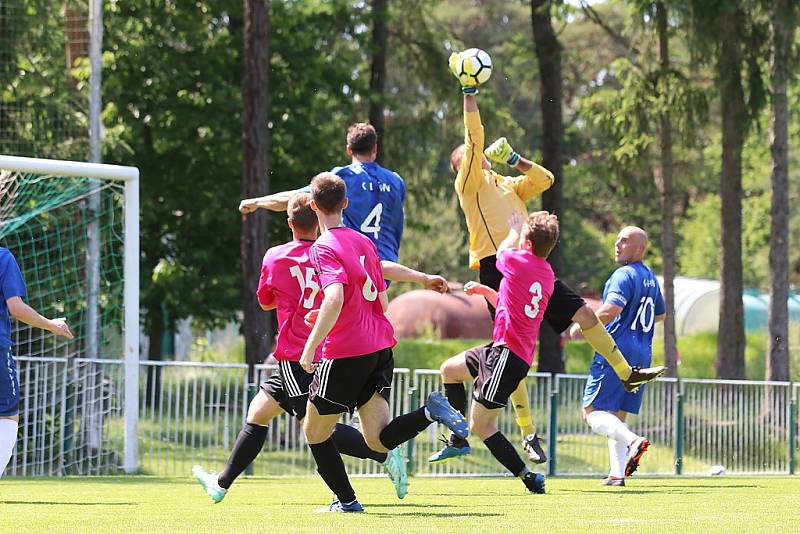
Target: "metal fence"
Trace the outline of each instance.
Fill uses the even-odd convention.
[[[646,474],[706,474],[712,466],[723,465],[727,473],[794,474],[798,439],[797,407],[800,384],[741,381],[663,379],[646,387],[641,414],[628,420],[633,431],[648,437],[653,444],[639,471]],[[36,476],[72,474],[89,475],[122,473],[125,422],[123,362],[114,360],[21,357],[17,359],[22,392],[20,430],[14,454],[5,475]],[[142,361],[139,368],[138,463],[141,474],[186,476],[195,462],[216,470],[224,464],[246,415],[248,404],[258,387],[248,383],[246,365]],[[601,475],[608,471],[608,440],[592,433],[582,418],[581,401],[586,376],[531,373],[527,382],[537,431],[546,441],[550,462],[537,468],[552,475]],[[255,475],[313,475],[314,464],[297,421],[285,414],[272,421],[263,451],[251,468]],[[503,474],[503,469],[478,439],[471,439],[472,454],[458,461],[437,465],[428,464],[427,457],[440,447],[447,429],[433,425],[406,445],[410,468],[418,476],[474,476]],[[438,371],[395,369],[391,403],[392,414],[398,415],[420,406],[430,391],[441,388]],[[381,475],[383,467],[370,460],[347,459],[348,472],[357,475]],[[500,416],[499,427],[513,441],[519,442],[519,433],[510,407]],[[259,366],[253,384],[258,384],[277,369]],[[357,421],[346,417],[345,422],[357,425]]]

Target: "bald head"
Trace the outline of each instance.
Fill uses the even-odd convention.
[[[647,234],[643,229],[633,226],[627,226],[620,231],[615,242],[615,259],[619,264],[624,265],[643,260],[648,242],[648,238]]]

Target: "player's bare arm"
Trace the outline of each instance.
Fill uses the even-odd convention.
[[[300,190],[290,190],[260,197],[244,199],[240,202],[239,209],[240,213],[251,213],[260,208],[278,212],[282,211],[286,211],[289,200]]]
[[[518,212],[512,212],[508,219],[509,227],[509,232],[502,242],[498,246],[497,251],[498,253],[504,250],[518,247],[523,223],[522,215]]]
[[[8,299],[7,304],[9,312],[17,319],[31,326],[47,330],[56,335],[72,339],[74,336],[63,318],[49,319],[43,316],[30,306],[23,301],[21,297],[16,296]]]
[[[423,272],[417,271],[401,264],[387,260],[382,260],[381,265],[384,278],[396,282],[410,282],[419,284],[427,289],[442,293],[446,293],[448,288],[446,279],[438,275],[431,275]]]
[[[470,281],[465,284],[463,289],[466,294],[470,296],[473,295],[480,295],[487,299],[495,308],[497,304],[498,293],[490,287],[480,283],[472,281]]]
[[[342,283],[334,283],[327,286],[324,290],[324,297],[314,325],[305,345],[300,361],[301,366],[308,372],[313,372],[314,368],[313,360],[318,347],[334,326],[340,314],[344,300],[344,289]]]

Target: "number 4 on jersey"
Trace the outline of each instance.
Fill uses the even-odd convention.
[[[371,233],[376,241],[381,230],[380,221],[382,213],[382,203],[378,202],[373,208],[361,224],[360,231],[365,234]]]

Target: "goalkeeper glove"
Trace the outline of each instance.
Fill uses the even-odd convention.
[[[501,137],[484,150],[484,154],[491,160],[500,163],[505,163],[511,166],[515,166],[520,161],[520,154],[514,151],[505,137]]]
[[[454,51],[449,57],[449,66],[450,70],[455,77],[461,82],[461,79],[459,75],[460,63],[460,53]],[[462,90],[463,94],[468,95],[473,95],[478,93],[478,89],[476,85],[464,84],[462,82]]]

